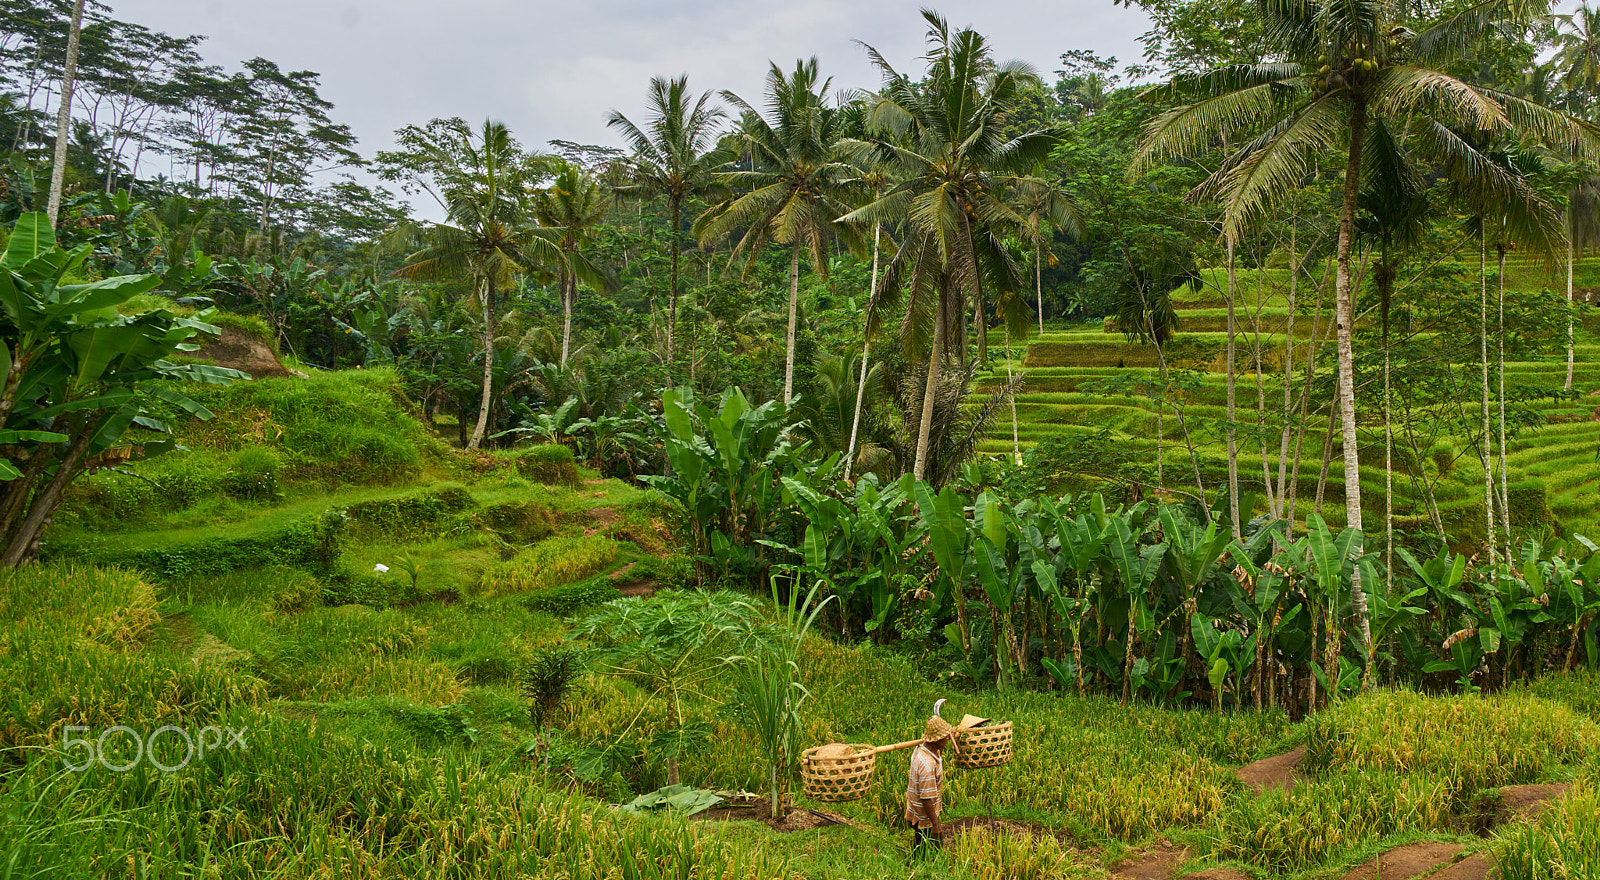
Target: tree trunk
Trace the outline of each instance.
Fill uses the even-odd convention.
[[[1509,504],[1506,426],[1505,341],[1506,330],[1504,322],[1506,246],[1502,242],[1498,247],[1498,307],[1497,330],[1498,412],[1498,451],[1500,475],[1500,495],[1502,530],[1505,542],[1504,552],[1508,561],[1512,560],[1511,528]]]
[[[1266,430],[1266,397],[1264,375],[1263,347],[1261,340],[1261,325],[1264,308],[1264,273],[1258,270],[1257,277],[1257,297],[1255,310],[1252,319],[1252,354],[1257,394],[1257,424],[1256,429],[1259,451],[1263,488],[1267,499],[1269,515],[1277,516],[1280,506],[1272,478]]]
[[[1299,271],[1297,253],[1297,227],[1291,224],[1290,235],[1290,271],[1287,320],[1282,374],[1284,389],[1277,481],[1277,506],[1272,513],[1280,519],[1290,516],[1286,498],[1288,490],[1287,482],[1288,458],[1293,411],[1292,377],[1293,373],[1294,322]]]
[[[28,513],[15,532],[9,535],[10,540],[0,561],[0,567],[14,568],[32,559],[37,550],[41,531],[47,525],[60,502],[67,486],[78,473],[82,462],[94,437],[98,432],[99,420],[92,420],[79,430],[57,468],[56,474],[29,506]]]
[[[492,387],[494,360],[493,338],[494,330],[493,305],[493,278],[485,277],[480,300],[483,316],[484,369],[479,413],[476,425],[467,446],[468,449],[475,450],[479,448],[488,429],[492,399]]]
[[[1575,246],[1571,232],[1571,208],[1569,208],[1569,235],[1566,270],[1566,297],[1569,307],[1567,322],[1567,343],[1566,347],[1567,365],[1564,387],[1564,391],[1572,391],[1575,361],[1574,334],[1574,318],[1570,310],[1574,303],[1574,274]]]
[[[1042,242],[1036,242],[1036,298],[1038,313],[1039,332],[1042,336],[1044,332],[1042,297]],[[1570,299],[1570,280],[1569,282],[1569,301]],[[1035,230],[1036,236],[1039,230]]]
[[[846,480],[850,479],[856,454],[859,426],[864,403],[867,375],[870,363],[870,342],[869,329],[872,318],[871,304],[876,295],[879,269],[879,236],[881,232],[881,226],[874,226],[871,290],[869,292],[869,307],[866,324],[863,328],[863,353],[861,362],[857,396],[854,407],[849,445],[847,452],[844,476]]]
[[[1482,438],[1479,449],[1483,471],[1486,532],[1485,539],[1491,565],[1497,561],[1495,518],[1495,495],[1493,483],[1491,419],[1487,323],[1487,280],[1486,241],[1480,231],[1480,343]]]
[[[563,269],[561,276],[561,291],[563,314],[563,332],[560,365],[565,366],[569,357],[572,325],[572,314],[575,296],[576,279],[570,270]]]
[[[75,0],[66,49],[61,90],[61,97],[58,109],[56,138],[47,206],[48,219],[53,228],[57,224],[64,183],[67,150],[71,137],[71,109],[85,0]]]
[[[1020,449],[1018,419],[1015,397],[1015,388],[1010,395],[1010,406],[1012,426],[1014,460],[1019,467],[1023,464],[1023,458]],[[1013,378],[1011,362],[1009,324],[1005,330],[1005,354],[1007,374],[1007,387],[1012,388]]]
[[[665,357],[670,375],[674,352],[676,330],[680,258],[681,196],[674,195],[669,199],[671,220],[673,225],[671,238],[672,248],[669,300],[669,316],[667,329]]]
[[[1226,243],[1227,259],[1226,372],[1225,380],[1226,396],[1226,419],[1229,508],[1232,535],[1236,541],[1242,538],[1240,519],[1238,462],[1238,451],[1236,431],[1236,382],[1235,301],[1237,288],[1235,241],[1230,235]]]
[[[788,305],[788,318],[786,340],[786,362],[783,400],[786,406],[791,403],[793,395],[793,383],[796,353],[797,323],[797,312],[799,285],[799,265],[801,242],[798,235],[792,246],[790,266],[790,289]]]
[[[944,337],[946,333],[946,311],[942,301],[936,304],[935,324],[931,341],[927,375],[913,471],[914,479],[921,481],[925,479],[937,386],[939,381]]]
[[[1355,231],[1354,226],[1367,117],[1366,106],[1358,100],[1351,108],[1349,153],[1345,174],[1337,251],[1336,306],[1338,325],[1339,392],[1341,403],[1347,525],[1359,533],[1363,529],[1354,379],[1353,328],[1354,311],[1350,272],[1350,259]],[[1353,568],[1351,588],[1352,610],[1356,617],[1364,654],[1369,649],[1371,640],[1367,600],[1361,584],[1360,565]],[[1359,559],[1361,548],[1358,543],[1351,548]]]
[[[1394,522],[1393,501],[1393,433],[1391,423],[1391,384],[1392,362],[1390,346],[1390,318],[1393,275],[1385,254],[1384,265],[1380,267],[1379,281],[1381,289],[1381,332],[1384,361],[1383,370],[1383,395],[1382,412],[1384,424],[1385,462],[1385,583],[1386,595],[1392,595],[1393,589]]]

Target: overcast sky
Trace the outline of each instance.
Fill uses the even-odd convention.
[[[822,72],[840,87],[875,87],[881,80],[854,39],[876,46],[900,71],[918,71],[926,29],[918,9],[932,4],[956,27],[971,25],[991,39],[997,58],[1028,60],[1050,81],[1064,51],[1087,48],[1127,63],[1141,60],[1137,36],[1147,28],[1144,14],[1101,0],[964,0],[927,4],[906,0],[817,0],[777,3],[754,0],[601,0],[565,2],[501,0],[108,0],[115,16],[175,35],[200,34],[209,37],[200,48],[207,61],[234,71],[244,59],[263,56],[286,68],[319,71],[323,96],[335,103],[334,119],[352,127],[364,156],[389,146],[394,129],[440,116],[501,119],[526,146],[541,147],[552,138],[618,146],[604,122],[613,108],[642,124],[648,78],[687,73],[692,90],[729,89],[758,106],[769,59],[789,69],[797,58],[818,55]]]

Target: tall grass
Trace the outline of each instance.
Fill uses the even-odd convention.
[[[525,592],[574,582],[604,570],[617,558],[618,543],[610,539],[596,535],[583,537],[554,537],[519,551],[510,559],[495,565],[484,572],[477,589],[477,595],[486,598]]]
[[[1502,880],[1574,880],[1580,878],[1600,877],[1600,788],[1591,780],[1577,785],[1563,798],[1548,807],[1534,821],[1510,824],[1497,836],[1491,850],[1498,864]]]

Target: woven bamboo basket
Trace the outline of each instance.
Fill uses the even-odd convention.
[[[980,727],[957,729],[955,764],[959,769],[979,769],[1003,765],[1009,762],[1013,756],[1014,722],[1008,721]]]
[[[877,749],[868,744],[852,744],[833,743],[805,750],[800,760],[803,789],[807,796],[826,802],[838,802],[854,800],[865,796],[871,787]]]

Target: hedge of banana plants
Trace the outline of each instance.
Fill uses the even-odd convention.
[[[711,406],[680,390],[665,395],[661,439],[672,469],[653,483],[680,512],[684,531],[706,576],[822,587],[836,598],[827,627],[848,637],[891,641],[909,634],[937,643],[953,673],[977,685],[1034,686],[1169,704],[1203,703],[1219,708],[1316,710],[1336,694],[1401,682],[1435,690],[1497,688],[1548,670],[1600,665],[1594,627],[1600,608],[1600,547],[1586,539],[1524,543],[1514,559],[1489,563],[1457,554],[1399,551],[1391,572],[1357,530],[1334,531],[1315,514],[1300,528],[1284,522],[1253,523],[1236,535],[1225,514],[1194,502],[1112,505],[1100,494],[1048,497],[992,486],[974,466],[957,482],[938,488],[913,480],[841,479],[836,458],[816,462],[790,432],[795,418],[774,403],[753,408],[735,388]],[[1353,601],[1352,580],[1359,565],[1364,611]]]

